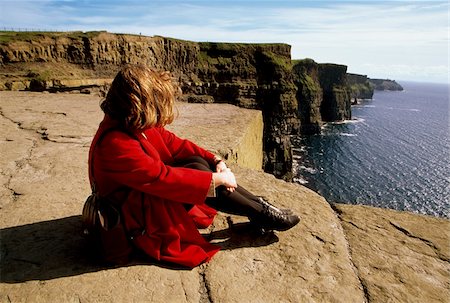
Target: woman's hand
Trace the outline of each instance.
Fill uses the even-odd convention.
[[[216,172],[221,172],[226,171],[227,167],[225,162],[223,161],[219,161],[216,165]]]
[[[213,177],[216,188],[217,187],[222,185],[226,187],[228,191],[233,192],[237,187],[237,183],[234,175],[228,167],[224,171],[220,172],[213,173]]]

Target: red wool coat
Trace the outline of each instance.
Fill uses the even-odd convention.
[[[105,116],[92,142],[89,155],[89,164],[95,151],[93,168],[97,190],[102,196],[114,192],[124,186],[132,189],[122,207],[125,227],[129,232],[145,229],[145,234],[134,238],[134,244],[148,255],[155,259],[179,264],[190,267],[194,267],[210,259],[220,249],[204,240],[197,228],[209,227],[217,212],[204,204],[212,177],[212,173],[197,170],[170,166],[176,161],[192,156],[201,156],[210,163],[214,164],[214,155],[191,142],[180,138],[163,128],[150,128],[141,133],[130,135],[118,130],[108,130],[117,126],[115,121]],[[184,208],[185,203],[194,205],[189,212]],[[108,131],[99,143],[97,143],[103,132]]]

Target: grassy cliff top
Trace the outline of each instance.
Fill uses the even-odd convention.
[[[28,31],[0,31],[0,43],[5,44],[12,42],[19,41],[30,41],[46,37],[53,38],[63,37],[74,38],[74,39],[79,38],[87,37],[88,38],[92,38],[97,36],[101,33],[105,33],[107,31],[94,31],[84,32],[80,31],[66,32],[62,32]]]
[[[49,31],[0,31],[0,43],[4,44],[17,41],[31,41],[46,37],[51,38],[65,37],[74,39],[81,38],[92,38],[96,37],[102,33],[107,33],[109,32],[103,30],[101,31],[86,31],[88,32],[80,31],[55,32]],[[247,47],[251,45],[268,47],[285,46],[289,45],[285,43],[246,43],[224,42],[197,42],[201,47],[208,48],[215,48],[219,50],[224,50],[242,47]],[[195,41],[192,41],[155,35],[154,37],[162,38],[180,42],[191,43]],[[108,34],[114,35],[137,36],[141,36],[136,34],[112,33]]]

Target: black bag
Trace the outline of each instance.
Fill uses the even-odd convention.
[[[101,257],[105,262],[116,264],[126,264],[129,260],[133,247],[125,229],[121,216],[121,212],[120,208],[126,197],[122,197],[123,201],[117,201],[107,197],[100,197],[95,187],[95,181],[93,171],[93,155],[91,161],[91,174],[93,181],[91,185],[92,193],[86,200],[82,212],[83,233],[88,240],[89,245],[96,255]],[[108,131],[105,131],[96,143],[97,145]]]
[[[83,234],[87,237],[89,244],[96,254],[100,256],[105,261],[109,263],[120,264],[124,264],[128,262],[133,249],[121,219],[121,212],[107,199],[99,197],[96,193],[92,193],[87,199],[84,205],[82,214],[83,230]]]

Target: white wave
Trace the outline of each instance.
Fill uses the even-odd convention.
[[[300,146],[302,147],[298,147],[292,148],[293,151],[298,152],[302,152],[306,151],[306,147],[304,146]]]
[[[340,136],[355,137],[357,136],[357,134],[345,133],[339,133]]]
[[[316,174],[317,172],[317,170],[313,168],[304,166],[305,165],[299,165],[299,167],[298,168],[302,170],[312,174]]]
[[[361,123],[365,121],[365,119],[356,117],[355,118],[348,120],[339,121],[333,122],[329,122],[324,125],[324,127],[329,124],[332,125],[352,124],[357,123]]]
[[[388,107],[380,107],[382,108],[390,110],[408,111],[416,112],[420,112],[421,110],[413,108],[404,108]]]
[[[293,181],[301,184],[305,184],[309,183],[308,181],[302,178],[298,177],[294,178],[293,177]]]
[[[361,108],[359,107],[364,108],[374,108],[377,106],[375,105],[354,105],[354,107]]]

